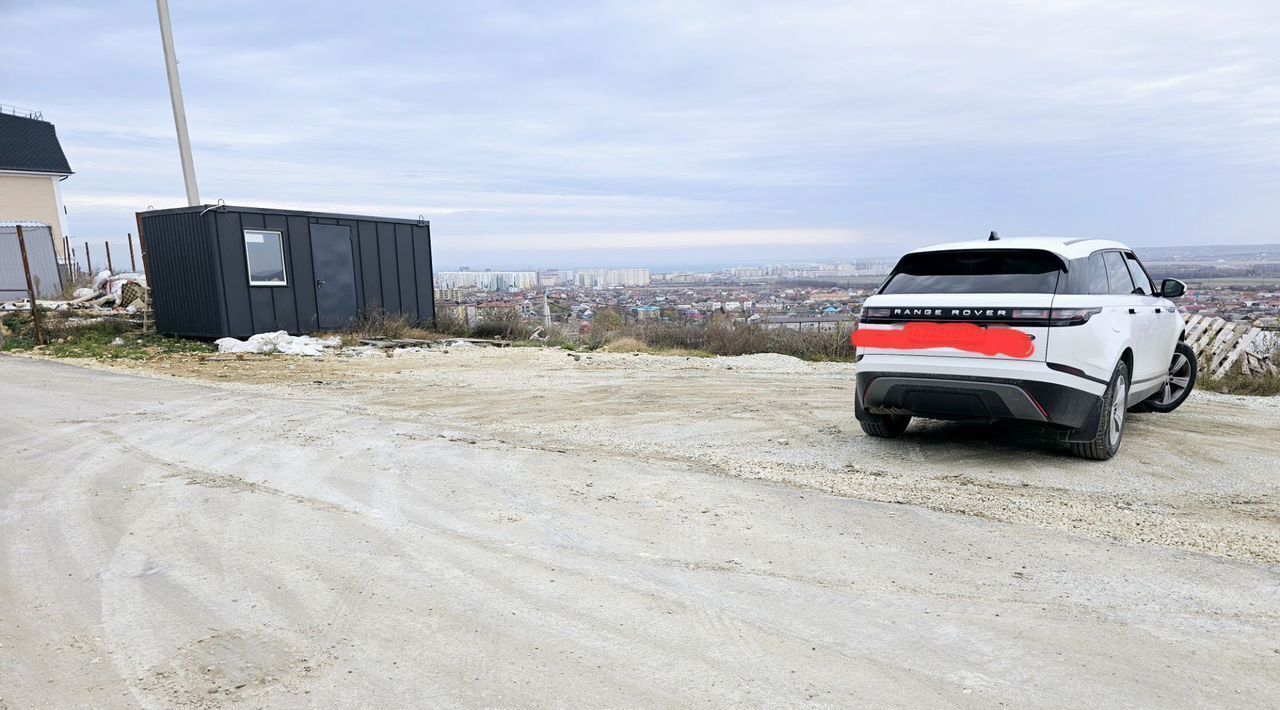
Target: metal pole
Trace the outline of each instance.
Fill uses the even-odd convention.
[[[86,240],[85,245],[85,252],[87,268],[90,276],[93,276],[94,274],[91,261],[91,254],[89,248],[89,244]]]
[[[104,241],[104,246],[106,254],[107,263],[108,267],[108,271],[114,275],[114,271],[111,254],[110,245],[109,241]]]
[[[34,331],[37,345],[45,345],[37,302],[37,295],[32,279],[28,258],[23,229],[22,225],[16,225],[17,234],[30,301],[34,327]]]
[[[167,0],[156,0],[170,93],[187,197],[189,206],[198,206],[200,202],[187,125],[186,117],[172,35],[168,4]]]
[[[136,262],[134,256],[134,252],[133,237],[132,233],[128,233],[129,256],[130,256],[131,271],[136,273]]]

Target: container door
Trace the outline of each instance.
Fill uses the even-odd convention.
[[[310,224],[310,231],[318,314],[318,324],[321,329],[334,329],[347,327],[355,319],[357,312],[355,277],[350,226]]]

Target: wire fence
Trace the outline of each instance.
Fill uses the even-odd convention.
[[[102,271],[109,271],[113,274],[126,273],[142,273],[144,269],[140,246],[132,233],[128,233],[124,239],[87,238],[67,236],[62,240],[63,262],[69,281],[76,282],[91,278]]]

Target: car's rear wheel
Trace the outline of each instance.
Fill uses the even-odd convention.
[[[1117,366],[1103,400],[1101,411],[1101,419],[1094,439],[1087,442],[1072,442],[1070,445],[1073,455],[1098,460],[1108,460],[1119,450],[1122,441],[1127,411],[1126,403],[1129,390],[1129,373],[1126,365],[1122,360]]]
[[[908,415],[863,413],[859,421],[864,432],[872,437],[889,438],[896,437],[903,433],[908,426],[912,417]]]
[[[1198,372],[1197,358],[1193,349],[1184,342],[1179,342],[1175,348],[1164,384],[1157,393],[1140,404],[1134,411],[1148,411],[1162,413],[1169,413],[1176,409],[1188,398],[1196,383]]]

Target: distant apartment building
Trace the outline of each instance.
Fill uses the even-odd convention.
[[[524,290],[538,287],[540,282],[538,273],[533,271],[449,271],[435,273],[436,287],[441,290],[473,288],[488,291],[505,291],[513,289]]]
[[[710,273],[678,272],[665,274],[660,277],[663,282],[670,284],[692,284],[705,283],[714,280],[715,275]]]
[[[730,270],[731,274],[736,278],[740,279],[749,278],[760,278],[769,275],[770,269],[763,267],[735,267]]]
[[[436,288],[434,293],[437,302],[446,301],[451,301],[455,302],[464,300],[470,289],[454,288]]]
[[[65,260],[63,237],[68,236],[60,182],[73,174],[52,124],[43,120],[39,112],[0,105],[0,222],[38,223],[49,226],[58,259]]]
[[[648,286],[650,282],[650,274],[648,269],[607,269],[603,270],[580,270],[573,272],[573,284],[582,287],[588,287],[603,288],[621,286]]]

